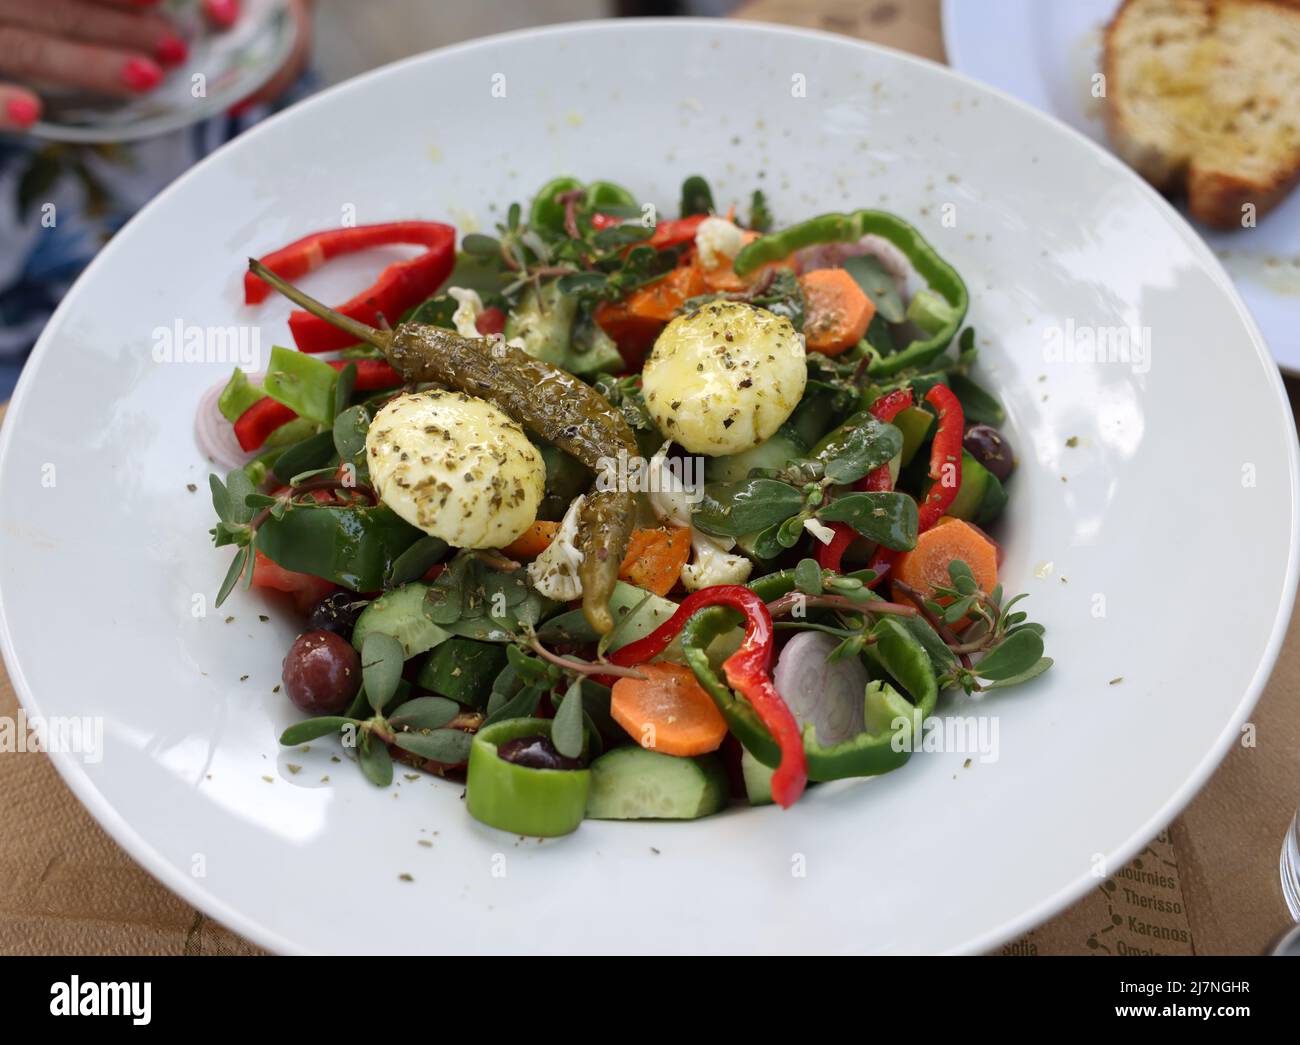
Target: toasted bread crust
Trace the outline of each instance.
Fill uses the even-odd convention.
[[[1300,41],[1300,0],[1124,0],[1104,32],[1104,70],[1106,81],[1105,125],[1115,151],[1158,189],[1169,194],[1185,188],[1192,216],[1208,224],[1230,228],[1242,227],[1247,216],[1262,217],[1300,183],[1300,75],[1283,40]]]

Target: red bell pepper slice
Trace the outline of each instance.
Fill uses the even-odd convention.
[[[830,523],[836,535],[826,544],[819,544],[817,551],[817,560],[822,569],[840,572],[843,553],[856,537],[856,531],[846,523]],[[914,395],[910,386],[889,393],[876,400],[868,410],[878,420],[887,423],[892,422],[898,413],[912,404]],[[886,492],[893,487],[891,472],[887,463],[874,469],[854,486],[856,490]]]
[[[658,250],[665,250],[694,240],[700,224],[712,215],[698,214],[678,219],[672,219],[658,222],[651,237],[643,242]],[[623,224],[625,219],[614,217],[596,212],[591,219],[592,227],[598,230]]]
[[[373,285],[336,309],[341,313],[369,325],[379,325],[379,318],[394,321],[405,311],[431,295],[449,276],[455,260],[455,228],[437,222],[401,222],[384,225],[332,230],[308,236],[261,260],[278,274],[290,278],[304,274],[334,256],[377,245],[412,242],[429,248],[412,259],[390,264]],[[299,309],[290,315],[289,326],[299,350],[316,353],[340,349],[354,343],[354,338],[325,321]],[[257,276],[245,276],[246,301],[253,303],[264,299],[269,289]]]
[[[926,395],[926,401],[936,409],[938,422],[931,447],[929,475],[933,483],[918,513],[918,534],[925,532],[936,524],[956,497],[961,484],[961,466],[964,430],[964,412],[959,400],[946,385],[935,384]],[[879,547],[869,565],[879,574],[870,586],[875,586],[900,553],[892,549]]]
[[[304,614],[309,613],[319,601],[338,587],[334,583],[316,576],[284,569],[261,552],[255,550],[254,570],[251,583],[254,587],[287,593],[291,596],[297,609]]]
[[[398,244],[416,244],[432,248],[441,245],[449,227],[440,223],[408,221],[334,229],[311,234],[261,258],[261,262],[278,275],[290,281],[296,281],[334,257],[378,246]],[[249,271],[244,276],[245,304],[257,304],[269,297],[272,287]]]
[[[760,597],[744,585],[720,585],[702,589],[687,597],[669,619],[651,634],[612,653],[609,658],[612,663],[627,666],[645,662],[662,652],[677,635],[690,617],[699,610],[714,605],[728,606],[741,612],[745,620],[745,637],[739,649],[721,665],[729,685],[747,699],[778,745],[782,756],[772,779],[773,799],[783,807],[789,807],[800,797],[807,784],[807,764],[802,738],[792,712],[771,681],[770,671],[773,654],[774,629],[770,613]]]
[[[234,432],[241,448],[246,452],[252,452],[262,447],[271,432],[299,416],[292,409],[267,396],[254,403],[244,411],[234,423]]]
[[[355,364],[357,368],[354,388],[358,391],[369,391],[390,388],[402,384],[402,377],[386,360],[366,358],[359,359],[338,359],[325,361],[332,367],[341,372],[348,364]]]

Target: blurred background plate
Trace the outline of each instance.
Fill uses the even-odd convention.
[[[1101,70],[1103,30],[1120,3],[1116,0],[1070,0],[1063,2],[1035,0],[943,0],[943,31],[950,66],[1011,94],[1059,118],[1103,145],[1109,145],[1102,120],[1102,101],[1091,96],[1091,77]],[[1269,214],[1254,229],[1226,232],[1193,223],[1225,265],[1259,324],[1279,366],[1290,375],[1300,376],[1300,189]],[[1215,352],[1219,345],[1192,344],[1187,349]]]
[[[205,120],[252,95],[283,65],[292,50],[298,30],[286,0],[243,0],[242,16],[231,30],[213,30],[202,16],[197,3],[175,0],[161,8],[177,25],[190,46],[188,62],[168,71],[162,86],[139,99],[125,101],[77,91],[44,89],[45,116],[32,129],[34,134],[50,140],[87,143],[122,142],[151,137]]]

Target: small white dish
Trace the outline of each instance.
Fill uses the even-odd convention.
[[[188,40],[190,51],[186,64],[167,70],[163,84],[145,96],[125,101],[78,91],[43,91],[44,117],[32,127],[32,134],[49,140],[86,143],[125,142],[157,136],[211,118],[252,95],[280,69],[291,53],[299,30],[286,0],[243,0],[239,21],[230,30],[216,30],[208,24],[195,4],[175,5],[168,11]]]
[[[102,758],[56,753],[55,765],[91,812],[156,878],[229,927],[274,950],[344,952],[979,952],[1012,938],[1079,897],[1162,829],[1202,785],[1236,737],[1274,662],[1296,590],[1297,443],[1278,372],[1225,272],[1194,231],[1126,166],[1055,120],[939,66],[835,36],[739,22],[675,21],[585,23],[489,38],[418,57],[340,85],[251,130],[180,178],[109,243],[60,305],[28,363],[0,436],[0,642],[27,712],[102,723]],[[693,823],[587,823],[564,840],[519,840],[470,819],[457,786],[422,776],[376,791],[325,742],[284,751],[276,736],[299,716],[273,687],[296,626],[252,592],[211,608],[231,553],[209,546],[208,470],[191,441],[195,404],[232,362],[156,362],[152,348],[158,329],[248,330],[266,352],[286,336],[287,303],[242,306],[243,259],[337,222],[349,207],[360,222],[436,217],[485,228],[560,173],[619,181],[672,214],[683,175],[706,174],[722,207],[763,187],[780,224],[834,209],[882,206],[913,220],[968,281],[987,383],[1003,397],[1020,464],[1001,526],[1008,589],[1027,591],[1057,666],[1033,684],[976,700],[945,698],[943,714],[997,722],[999,757],[925,752],[888,777],[813,788],[794,809],[741,809]],[[1053,343],[1127,325],[1149,330],[1149,364],[1066,362]],[[342,300],[389,259],[376,256],[328,266],[305,281],[307,290]]]
[[[1118,0],[1072,0],[1068,3],[1045,3],[1032,0],[1000,0],[996,4],[975,0],[944,0],[942,14],[946,52],[950,66],[1004,91],[1055,116],[1103,145],[1108,145],[1100,101],[1092,96],[1093,78],[1102,68],[1103,29],[1119,5]],[[1226,232],[1193,223],[1225,266],[1260,327],[1279,366],[1292,377],[1300,374],[1300,192],[1294,192],[1254,228]]]

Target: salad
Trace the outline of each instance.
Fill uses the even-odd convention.
[[[203,404],[198,428],[205,450],[232,470],[212,480],[215,545],[236,548],[217,604],[239,584],[283,592],[306,623],[284,658],[282,690],[308,717],[283,732],[285,746],[336,736],[372,783],[388,786],[396,761],[466,782],[466,807],[477,820],[520,835],[555,836],[575,830],[583,819],[698,818],[738,800],[792,806],[811,783],[890,772],[908,761],[943,690],[986,691],[1025,682],[1049,669],[1042,633],[998,583],[1000,548],[988,530],[1006,508],[1015,461],[998,400],[970,377],[977,353],[964,281],[913,226],[886,211],[834,213],[778,228],[760,191],[744,217],[719,209],[702,177],[683,183],[679,217],[663,220],[618,184],[555,178],[526,207],[511,203],[491,236],[434,222],[412,221],[317,232],[250,263],[244,293],[250,306],[279,291],[298,306],[288,324],[296,349],[274,347],[264,376],[238,371]],[[330,309],[292,283],[334,256],[392,243],[420,248],[346,303]]]

